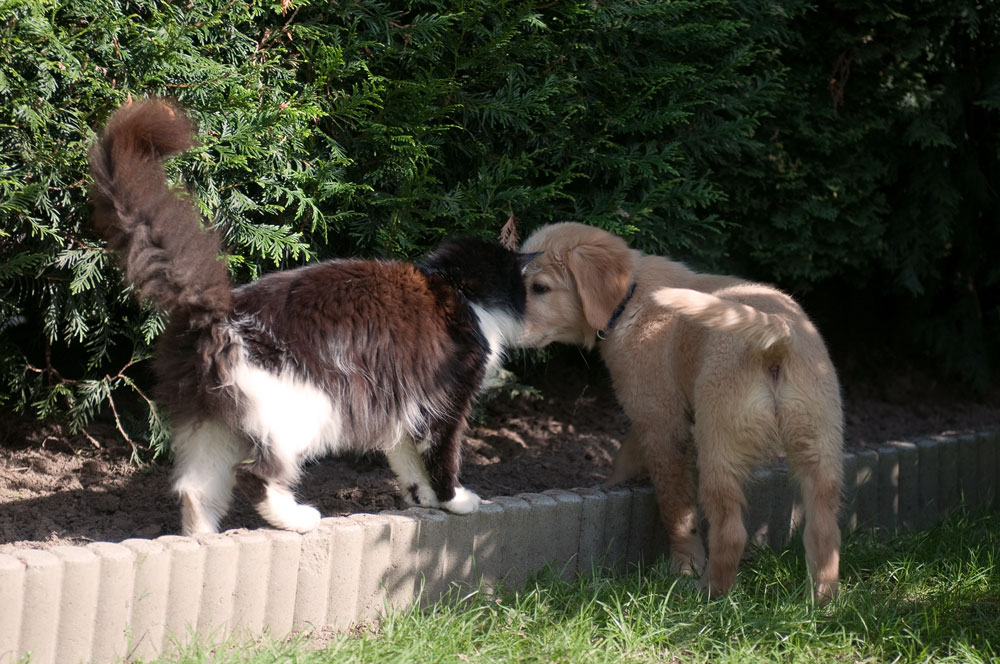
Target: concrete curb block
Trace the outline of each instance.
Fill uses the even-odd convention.
[[[203,580],[206,551],[196,539],[178,536],[163,536],[158,541],[168,549],[170,560],[170,580],[168,588],[167,612],[164,625],[167,638],[163,651],[171,652],[174,646],[184,642],[185,635],[197,624],[201,604],[202,584],[198,581]]]
[[[62,579],[62,571],[59,559],[53,554],[47,551],[28,550],[17,552],[16,557],[25,565],[22,613],[20,636],[20,646],[26,652],[32,652],[31,662],[55,662],[57,643],[57,631],[60,606],[60,587]]]
[[[940,518],[938,479],[940,473],[939,462],[939,446],[935,440],[921,440],[916,443],[918,454],[918,495],[919,509],[917,521],[917,526],[921,528],[929,527]]]
[[[296,631],[311,629],[321,629],[327,620],[331,584],[330,579],[331,568],[336,557],[333,547],[337,540],[331,531],[336,531],[339,520],[323,519],[317,528],[301,537],[301,546],[296,564],[297,570],[295,599],[292,609],[292,629]],[[337,554],[346,554],[348,558],[351,552],[339,548]],[[350,601],[351,613],[355,611],[355,601]],[[361,532],[359,527],[353,529],[359,537]],[[360,543],[356,546],[360,553]]]
[[[627,535],[627,550],[625,559],[628,565],[642,565],[651,564],[657,556],[667,552],[665,533],[664,529],[659,527],[660,521],[655,492],[651,486],[643,486],[632,489],[632,495],[629,528]]]
[[[883,473],[879,473],[879,456],[876,451],[868,449],[855,453],[857,473],[854,486],[855,494],[847,497],[855,499],[856,505],[856,528],[868,528],[876,526],[879,519],[880,496],[879,487],[880,477]]]
[[[91,655],[92,660],[98,662],[118,661],[128,654],[128,638],[134,591],[134,577],[135,555],[130,549],[120,544],[100,542],[88,544],[86,548],[94,553],[99,560],[98,583],[99,587],[95,623],[95,630]]]
[[[888,530],[897,528],[900,501],[899,490],[899,452],[894,446],[886,445],[877,448],[877,501],[878,517],[875,521],[879,527]]]
[[[896,509],[897,525],[902,528],[909,529],[915,528],[919,511],[919,460],[917,446],[911,442],[900,441],[889,443],[898,453],[898,483]]]
[[[629,539],[632,528],[632,512],[633,491],[628,489],[616,488],[606,491],[608,502],[607,512],[608,518],[603,524],[603,540],[602,545],[606,552],[605,566],[611,568],[622,568],[628,563]]]
[[[117,661],[154,658],[196,641],[207,647],[227,640],[248,641],[267,635],[278,639],[294,631],[349,627],[354,622],[378,619],[387,609],[432,603],[447,595],[453,602],[478,589],[517,588],[548,564],[568,578],[596,567],[620,568],[653,561],[668,550],[652,487],[552,490],[484,501],[479,511],[463,517],[423,508],[322,519],[318,528],[304,535],[276,530],[236,531],[196,538],[172,536],[18,552],[0,557],[0,664],[16,663],[29,653],[33,664]],[[847,530],[869,527],[926,528],[963,503],[972,507],[1000,506],[1000,434],[992,433],[895,442],[844,456],[845,482],[842,526]],[[782,547],[803,520],[797,489],[784,466],[758,469],[747,486],[747,529],[753,546]]]
[[[598,489],[590,488],[581,488],[573,491],[581,498],[581,513],[580,530],[578,540],[577,567],[578,571],[585,573],[596,567],[604,566],[607,551],[607,545],[604,535],[606,522],[609,518],[609,502],[607,494]]]
[[[26,566],[20,559],[10,555],[0,554],[0,592],[3,596],[3,605],[11,610],[0,611],[0,662],[15,662],[21,658],[21,651],[19,647],[24,601]]]
[[[960,502],[959,485],[958,444],[957,438],[934,438],[938,445],[939,474],[938,479],[938,508],[941,516],[947,514],[949,510]]]
[[[69,546],[59,546],[50,550],[61,562],[63,569],[63,576],[58,620],[56,661],[62,663],[80,662],[87,660],[83,654],[92,651],[98,591],[98,572],[100,561],[93,552],[85,548]]]
[[[140,659],[153,659],[163,650],[170,582],[170,552],[163,544],[155,540],[129,539],[121,543],[135,554],[132,607],[129,625],[127,629],[129,640],[128,656]],[[178,583],[201,583],[202,579],[177,579]]]
[[[441,510],[415,507],[406,511],[419,519],[416,546],[413,557],[413,564],[419,572],[415,581],[421,605],[426,606],[436,603],[447,592],[449,585],[448,570],[442,552],[441,543],[445,542],[449,519],[447,514]],[[487,513],[499,510],[498,506],[485,502],[480,506],[485,520],[489,520]]]
[[[302,535],[288,531],[266,530],[263,532],[270,542],[270,559],[268,569],[260,572],[268,573],[264,623],[264,630],[271,635],[288,634],[292,629],[296,596],[298,573],[302,542]]]

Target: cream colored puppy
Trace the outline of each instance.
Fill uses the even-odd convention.
[[[803,540],[815,598],[822,603],[835,596],[838,586],[840,535],[837,518],[841,499],[843,426],[838,380],[821,336],[794,299],[774,288],[725,276],[696,273],[681,263],[631,250],[621,238],[595,227],[569,222],[541,227],[524,242],[522,252],[545,252],[532,263],[537,268],[527,277],[528,299],[523,346],[537,347],[559,341],[591,347],[598,341],[620,403],[633,423],[616,460],[613,480],[619,480],[647,466],[669,536],[673,569],[701,576],[700,586],[713,597],[730,590],[748,537],[742,515],[746,506],[743,485],[754,464],[784,451],[803,494],[806,522]],[[698,503],[707,517],[709,552],[707,561],[699,530]]]

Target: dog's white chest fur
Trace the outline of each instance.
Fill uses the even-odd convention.
[[[505,348],[513,346],[515,341],[523,331],[523,321],[506,312],[495,310],[490,310],[473,303],[472,307],[477,317],[481,332],[488,343],[488,356],[484,374],[483,385],[487,386],[496,378],[503,360]]]

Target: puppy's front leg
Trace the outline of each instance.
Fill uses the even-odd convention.
[[[632,427],[623,439],[621,445],[614,458],[612,472],[608,478],[602,485],[608,487],[634,479],[640,479],[648,475],[646,463],[642,455],[642,451],[638,435]]]
[[[642,446],[641,453],[648,465],[649,474],[656,493],[661,519],[667,529],[670,547],[671,567],[672,572],[695,576],[699,576],[705,567],[706,555],[701,536],[696,497],[694,458],[694,449],[689,439],[688,427],[686,423],[672,429],[664,424],[644,425],[635,424],[632,433]]]

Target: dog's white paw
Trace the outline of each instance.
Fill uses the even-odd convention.
[[[294,511],[293,511],[286,516],[286,529],[293,530],[302,533],[310,531],[314,529],[318,526],[321,519],[321,513],[314,507],[307,505],[297,505]]]
[[[481,502],[480,496],[462,487],[457,487],[454,498],[441,504],[444,509],[455,514],[469,514],[478,510]]]
[[[299,504],[288,487],[275,484],[271,484],[267,486],[265,498],[256,505],[257,511],[268,523],[277,528],[305,533],[317,527],[321,519],[321,513],[315,508],[308,505]]]
[[[313,530],[318,526],[321,519],[321,513],[315,508],[309,505],[291,504],[282,504],[278,510],[273,509],[268,513],[261,509],[262,516],[272,525],[277,528],[303,533]]]
[[[410,505],[431,508],[436,508],[440,507],[440,503],[433,490],[429,485],[422,483],[417,483],[412,485],[403,491],[404,500]]]

